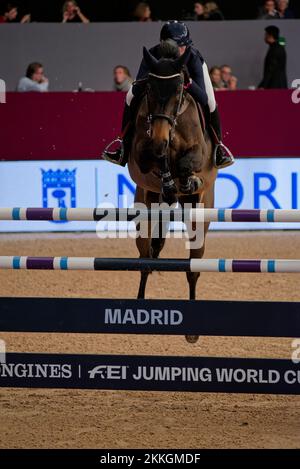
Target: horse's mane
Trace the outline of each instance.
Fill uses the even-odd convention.
[[[160,46],[159,47],[161,58],[173,59],[177,59],[179,56],[179,49],[177,44],[174,40],[170,39],[168,39],[160,42]]]

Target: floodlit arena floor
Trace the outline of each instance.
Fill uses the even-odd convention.
[[[217,394],[72,390],[20,389],[0,389],[1,424],[0,429],[0,448],[300,448],[300,397],[296,396]],[[79,334],[46,334],[2,333],[1,338],[6,340],[7,351],[14,352],[89,353],[192,355],[291,358],[291,339],[210,337],[202,337],[195,346],[188,344],[183,337]],[[115,272],[2,271],[0,273],[0,296],[21,296],[134,298],[138,290],[139,273]],[[138,257],[134,239],[100,240],[93,234],[0,234],[0,255],[65,256],[119,257]],[[198,299],[300,301],[300,280],[298,274],[233,274],[207,273],[202,275],[198,285]],[[300,235],[296,232],[275,232],[219,233],[208,234],[205,258],[300,258]],[[189,298],[185,273],[155,273],[150,276],[147,292],[147,298],[182,299]],[[187,253],[182,240],[168,240],[162,257],[186,257]]]

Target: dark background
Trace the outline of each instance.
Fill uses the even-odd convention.
[[[81,8],[83,13],[92,21],[127,21],[132,19],[132,13],[136,5],[140,1],[136,0],[78,0],[78,3]],[[62,20],[62,6],[64,2],[61,0],[26,0],[22,1],[10,2],[18,4],[20,16],[26,13],[32,13],[32,21],[57,22]],[[193,1],[185,0],[180,1],[168,0],[149,0],[148,2],[151,8],[153,18],[158,20],[177,19],[184,19],[190,16],[193,11]],[[263,0],[245,0],[241,1],[233,0],[218,0],[217,2],[226,19],[256,19],[259,7],[264,3]],[[300,0],[290,0],[290,6],[299,18],[300,16]],[[8,1],[0,0],[0,12],[3,12],[3,8]]]

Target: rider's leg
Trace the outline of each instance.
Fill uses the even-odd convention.
[[[215,145],[214,154],[214,163],[215,167],[219,168],[224,168],[229,166],[234,163],[234,158],[232,154],[228,148],[222,143],[222,134],[220,117],[219,112],[217,106],[214,111],[210,113],[210,124],[211,136],[213,141]]]
[[[221,124],[214,91],[211,80],[209,74],[208,68],[205,62],[203,64],[203,74],[206,94],[207,96],[207,105],[209,109],[210,113],[209,118],[209,125],[211,137],[215,145],[214,152],[214,164],[216,168],[221,168],[232,165],[234,162],[234,158],[229,149],[222,143],[222,139]]]
[[[135,86],[135,94],[133,94],[132,88],[127,92],[126,101],[123,113],[122,124],[122,133],[119,137],[106,147],[103,153],[103,158],[113,163],[124,166],[127,164],[134,134],[134,128],[133,124],[135,120],[141,99],[145,90],[145,82]]]
[[[106,147],[102,155],[104,159],[113,163],[123,166],[125,166],[128,160],[128,156],[130,148],[131,139],[129,134],[132,134],[131,123],[131,110],[129,104],[125,103],[122,120],[122,134],[118,137]]]

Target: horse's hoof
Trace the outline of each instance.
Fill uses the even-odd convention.
[[[180,187],[180,192],[185,195],[191,195],[198,192],[202,188],[204,183],[202,179],[196,176],[192,176],[187,180],[186,184],[181,184]]]
[[[203,187],[204,183],[202,179],[198,177],[194,176],[190,179],[192,179],[193,186],[193,193],[197,192]]]
[[[191,344],[195,344],[198,341],[199,337],[200,336],[192,335],[186,335],[185,337],[187,342]]]

